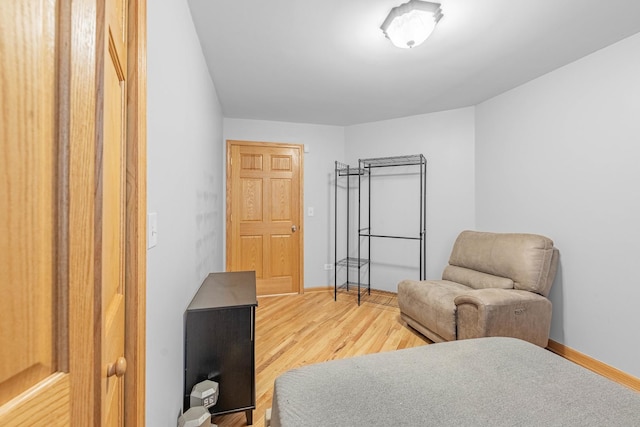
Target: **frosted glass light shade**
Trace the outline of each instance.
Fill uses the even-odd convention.
[[[439,5],[441,4],[416,0],[410,0],[410,1],[392,9],[380,28],[388,39],[396,46],[400,48],[412,48],[417,46],[424,42],[434,30],[436,24],[443,16]]]

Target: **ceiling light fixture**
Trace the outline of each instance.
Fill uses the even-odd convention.
[[[380,28],[388,39],[396,46],[400,48],[412,48],[418,46],[427,39],[434,29],[437,23],[443,16],[439,3],[416,0],[411,0],[408,2],[400,5],[392,9]]]

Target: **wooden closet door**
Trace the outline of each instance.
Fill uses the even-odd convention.
[[[98,125],[101,131],[98,141],[98,187],[96,211],[97,229],[97,249],[101,255],[98,262],[98,283],[100,307],[99,319],[101,333],[99,345],[101,382],[101,419],[104,426],[124,426],[124,385],[126,380],[127,362],[125,355],[125,310],[126,300],[125,277],[125,244],[126,240],[125,225],[125,207],[127,95],[127,47],[126,18],[127,2],[123,0],[106,0],[104,4],[105,10],[105,22],[101,32],[103,45],[98,54],[104,67],[98,83],[102,90],[97,102],[103,115],[98,115]]]
[[[145,188],[145,99],[144,94],[145,2],[141,0],[128,4],[121,0],[23,0],[2,2],[0,9],[0,353],[0,426],[67,426],[144,425],[144,374]],[[135,15],[133,38],[127,37],[127,13]],[[127,68],[127,40],[133,45],[134,66]],[[123,379],[123,364],[114,363],[127,353],[127,384]],[[134,91],[127,94],[124,82],[133,75]]]
[[[55,1],[24,0],[20,1],[3,1],[0,10],[0,97],[2,104],[0,119],[0,344],[0,426],[34,425],[43,422],[42,406],[47,406],[47,416],[55,420],[52,425],[70,425],[70,378],[67,372],[67,341],[61,338],[66,332],[64,320],[68,313],[68,305],[58,277],[57,259],[63,254],[63,236],[57,234],[58,223],[64,214],[58,206],[61,189],[61,179],[58,169],[59,147],[56,132],[57,105],[56,76],[58,65],[56,59],[58,28],[56,17],[58,5]]]

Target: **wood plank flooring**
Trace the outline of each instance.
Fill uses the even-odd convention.
[[[280,374],[292,368],[324,361],[424,345],[431,342],[406,326],[400,318],[395,294],[372,291],[371,295],[363,295],[361,306],[357,306],[356,293],[339,292],[337,301],[333,301],[333,290],[296,295],[260,297],[256,315],[256,409],[253,416],[254,426],[263,427],[265,410],[271,407],[274,380]],[[245,413],[241,412],[212,418],[212,422],[220,426],[246,426]]]

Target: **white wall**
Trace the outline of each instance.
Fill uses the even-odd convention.
[[[638,338],[640,289],[638,267],[640,260],[640,33],[477,106],[476,115],[476,218],[479,229],[541,233],[553,238],[561,254],[560,268],[550,297],[554,305],[551,338],[572,348],[636,376],[640,376],[640,342]]]
[[[352,165],[358,165],[358,159],[404,155],[423,154],[427,160],[427,249],[426,278],[439,278],[448,260],[453,243],[460,230],[474,228],[475,223],[474,176],[474,108],[464,108],[455,110],[350,126],[345,129],[346,149],[346,159]],[[372,193],[372,227],[376,226],[374,233],[415,236],[419,227],[418,216],[419,176],[408,174],[417,169],[403,168],[396,172],[389,169],[393,176],[373,182]],[[372,242],[371,287],[395,292],[399,281],[405,278],[419,278],[417,248],[416,242],[385,239],[377,239]]]
[[[324,264],[333,263],[333,197],[332,181],[335,160],[342,160],[344,156],[344,127],[332,126],[224,118],[224,140],[238,140],[303,144],[310,151],[304,154],[304,259],[304,288],[325,287],[333,282],[332,271],[324,271]],[[314,208],[314,216],[307,216],[309,206]]]
[[[220,106],[201,51],[186,0],[148,1],[148,211],[158,213],[158,245],[147,252],[147,310],[146,419],[149,426],[175,426],[183,403],[183,316],[188,303],[208,272],[222,269],[223,215],[222,202],[222,119]]]

